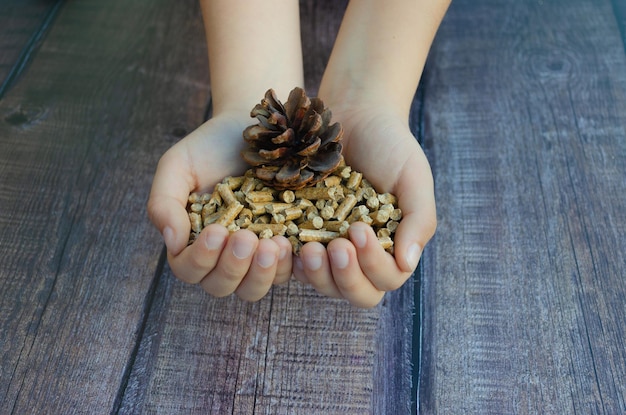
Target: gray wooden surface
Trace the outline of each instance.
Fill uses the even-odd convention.
[[[440,31],[424,77],[425,111],[424,117],[425,141],[436,177],[439,224],[438,232],[424,259],[423,298],[423,344],[420,381],[421,413],[462,414],[626,414],[626,159],[626,60],[622,41],[613,7],[609,1],[515,1],[455,0]]]
[[[58,1],[42,0],[37,1],[29,0],[5,0],[0,3],[0,52],[0,98],[9,89],[11,84],[17,81],[19,74],[23,72],[30,59],[35,52],[51,26],[62,2]]]
[[[250,305],[234,298],[214,299],[174,279],[164,259],[162,240],[146,219],[145,204],[157,159],[171,145],[202,122],[210,95],[202,25],[196,0],[80,1],[8,0],[0,4],[0,306],[0,414],[190,413],[285,414],[503,414],[626,413],[626,105],[625,7],[619,0],[523,1],[454,0],[435,42],[411,114],[411,127],[423,143],[435,174],[439,229],[424,255],[419,275],[372,310],[359,310],[320,296],[296,282],[274,289],[264,300]],[[300,0],[307,88],[315,93],[346,2]]]
[[[44,2],[34,0],[11,3],[2,16],[9,23],[1,27],[4,51],[3,94],[0,101],[0,258],[0,414],[127,413],[360,413],[408,410],[411,400],[411,345],[413,284],[403,288],[373,310],[358,310],[341,301],[324,298],[296,282],[277,288],[261,302],[249,305],[235,298],[211,299],[198,288],[177,282],[164,261],[162,240],[146,219],[145,204],[157,159],[171,145],[202,122],[210,94],[204,38],[197,2],[121,1]],[[302,1],[303,36],[309,44],[307,85],[317,85],[346,3],[327,2],[321,7]],[[409,317],[402,324],[391,324],[398,315]],[[4,36],[18,28],[22,36]]]

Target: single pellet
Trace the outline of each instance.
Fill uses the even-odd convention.
[[[218,186],[215,186],[214,190],[213,188],[213,193],[211,193],[211,200],[208,202],[216,204],[214,205],[217,206],[222,206],[224,203],[223,199],[222,201],[222,196],[220,196],[220,192],[218,190]]]
[[[388,211],[380,210],[378,211],[372,212],[368,215],[372,220],[372,224],[375,226],[384,226],[385,224],[389,219],[389,215]]]
[[[264,231],[265,229],[269,229],[272,233],[272,235],[284,235],[287,231],[287,226],[281,223],[252,223],[248,226],[248,230],[253,232],[257,234],[257,235]]]
[[[324,179],[324,183],[326,187],[330,187],[339,186],[341,183],[342,178],[338,176],[334,175],[331,175]]]
[[[358,205],[353,208],[350,214],[346,219],[349,223],[352,223],[360,219],[361,217],[366,216],[370,213],[369,212],[368,208],[364,205]]]
[[[191,226],[192,231],[199,233],[202,229],[202,222],[201,215],[195,212],[190,212],[189,215]]]
[[[292,220],[291,221],[295,220],[299,218],[303,215],[303,212],[300,208],[296,207],[291,207],[284,210],[283,213],[285,216],[285,220],[288,221]]]
[[[245,179],[240,188],[241,191],[245,194],[254,191],[258,182],[254,177],[245,177]]]
[[[217,222],[223,215],[223,211],[217,211],[205,216],[203,216],[203,226],[205,227],[209,225]]]
[[[270,202],[272,203],[267,203],[265,204],[265,208],[266,212],[271,213],[279,213],[284,211],[289,208],[290,208],[294,207],[292,203],[277,202]]]
[[[366,204],[367,207],[371,210],[376,210],[378,209],[380,204],[379,199],[375,196],[367,199]]]
[[[391,220],[396,221],[400,221],[402,217],[402,213],[401,209],[397,208],[392,211],[389,216]]]
[[[338,232],[328,231],[313,229],[301,229],[301,230],[298,236],[298,239],[303,242],[310,242],[314,241],[322,243],[327,243],[334,239],[338,238],[340,236]]]
[[[328,220],[334,217],[335,211],[331,206],[325,205],[320,211],[320,216],[324,219]]]
[[[288,239],[292,246],[292,251],[295,255],[299,255],[301,251],[302,247],[302,243],[296,236],[292,235],[288,237]]]
[[[390,230],[392,233],[396,231],[399,224],[399,222],[392,220],[391,220],[386,223],[386,228]]]
[[[362,175],[360,172],[352,171],[347,181],[346,186],[348,189],[355,190],[358,188],[361,183],[362,179]]]
[[[259,203],[249,203],[250,210],[252,211],[253,215],[257,216],[264,215],[266,212],[266,203],[261,202]]]
[[[246,194],[246,200],[251,203],[268,202],[274,201],[274,197],[272,193],[268,191],[251,191]]]
[[[211,194],[207,193],[202,193],[200,196],[200,203],[202,203],[203,205],[208,204],[211,198]]]
[[[217,206],[216,204],[212,203],[207,203],[203,205],[201,213],[202,217],[204,218],[216,212]]]
[[[192,192],[189,196],[188,198],[188,202],[193,205],[194,204],[200,202],[200,197],[198,193],[194,192]]]
[[[397,200],[396,196],[390,193],[384,193],[378,195],[379,202],[384,205],[385,204],[397,205]]]
[[[253,215],[252,211],[248,208],[243,208],[239,214],[238,217],[241,218],[246,218],[250,220],[251,220],[253,219]]]
[[[195,213],[201,213],[202,211],[203,206],[201,203],[197,202],[196,203],[192,203],[189,208],[189,210]]]
[[[297,235],[300,231],[299,227],[292,221],[291,221],[287,223],[287,232],[286,230],[287,235]]]
[[[279,213],[275,213],[273,214],[272,215],[272,222],[274,223],[283,224],[286,220],[285,216],[283,214]]]
[[[390,238],[392,237],[381,237],[383,238],[379,238],[379,242],[383,249],[387,250],[392,248],[393,246],[393,240]]]
[[[390,237],[392,233],[390,229],[388,228],[380,228],[376,233],[378,239],[380,239],[386,237]]]
[[[328,231],[338,232],[339,234],[344,235],[347,231],[350,225],[347,221],[338,221],[332,220],[334,221],[325,221],[322,228]]]
[[[259,233],[258,236],[261,239],[269,239],[274,235],[271,229],[268,229],[266,228]]]
[[[295,200],[295,194],[293,191],[289,190],[286,190],[282,192],[279,194],[280,201],[281,200],[286,203],[293,203]]]
[[[225,183],[221,183],[217,185],[217,190],[222,199],[226,204],[227,205],[231,205],[240,204],[238,200],[236,198],[231,188]]]
[[[350,166],[344,166],[340,171],[338,175],[344,179],[349,179],[351,174],[352,170]]]
[[[222,211],[223,213],[221,217],[215,222],[226,227],[231,224],[244,207],[242,204],[235,200],[233,203],[228,205],[226,209]]]
[[[357,201],[356,197],[353,195],[347,195],[335,211],[333,217],[338,221],[342,221],[346,219],[349,214],[353,209],[356,205]]]
[[[226,178],[225,177],[224,181],[229,187],[232,190],[239,189],[242,185],[245,179],[245,177],[244,176],[240,176],[234,177],[230,176]]]
[[[322,199],[327,200],[332,198],[332,196],[336,191],[334,187],[332,188],[314,187],[305,188],[301,189],[295,191],[295,196],[296,198],[312,200],[317,200]]]

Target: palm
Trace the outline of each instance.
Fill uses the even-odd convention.
[[[432,188],[432,174],[427,160],[421,148],[407,127],[395,117],[388,117],[382,114],[370,116],[366,111],[362,113],[339,113],[335,116],[341,121],[345,128],[344,143],[344,153],[347,163],[360,172],[374,185],[379,192],[391,192],[400,196],[422,188],[426,191]],[[410,203],[402,207],[408,212],[414,209]]]
[[[246,123],[235,118],[217,117],[208,121],[180,142],[179,157],[184,157],[190,161],[187,165],[178,165],[188,171],[180,172],[194,181],[190,185],[191,190],[208,191],[218,182],[228,175],[241,175],[245,169],[245,164],[240,155],[241,150],[244,144],[241,133]]]

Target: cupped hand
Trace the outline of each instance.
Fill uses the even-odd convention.
[[[244,128],[251,123],[247,115],[222,114],[209,120],[166,152],[158,163],[147,207],[150,219],[163,236],[171,269],[178,278],[188,283],[199,284],[210,294],[216,296],[225,296],[234,292],[243,299],[253,301],[262,298],[268,291],[273,283],[281,283],[290,279],[292,266],[291,245],[286,238],[278,236],[260,241],[255,234],[244,229],[230,234],[224,226],[216,225],[207,226],[193,244],[188,246],[190,226],[186,205],[189,193],[211,191],[213,187],[225,177],[231,175],[241,175],[246,167],[240,155],[244,142],[241,135]]]
[[[432,237],[436,228],[436,213],[432,172],[424,153],[404,120],[392,112],[386,113],[379,108],[333,112],[333,120],[341,122],[344,127],[344,156],[348,165],[361,172],[366,179],[371,182],[379,193],[390,192],[397,196],[403,216],[394,238],[394,255],[387,253],[380,245],[372,228],[364,223],[356,222],[349,228],[349,239],[341,238],[331,241],[326,248],[318,243],[306,243],[294,264],[294,274],[298,280],[310,284],[318,291],[328,296],[344,298],[354,305],[361,307],[372,307],[380,302],[385,292],[399,288],[411,275],[417,266],[424,246]]]

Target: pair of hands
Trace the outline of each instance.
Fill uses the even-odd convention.
[[[244,229],[231,234],[221,225],[207,226],[192,245],[187,246],[190,227],[186,206],[188,196],[191,191],[209,191],[227,175],[241,175],[247,167],[239,154],[245,144],[241,136],[243,129],[254,121],[245,114],[222,113],[209,120],[166,152],[159,162],[148,203],[148,216],[164,237],[171,269],[178,278],[188,283],[199,284],[212,296],[225,296],[234,293],[244,300],[255,301],[266,295],[272,285],[288,281],[292,275],[301,282],[312,285],[318,292],[331,297],[345,298],[355,306],[370,307],[379,303],[386,291],[397,289],[408,279],[417,265],[423,248],[433,235],[436,227],[436,217],[432,174],[427,159],[404,120],[392,113],[386,114],[378,108],[333,112],[333,120],[341,122],[344,128],[343,146],[346,163],[362,173],[379,192],[391,192],[397,196],[404,216],[395,234],[395,258],[381,248],[371,227],[359,222],[350,225],[349,239],[339,238],[329,243],[327,247],[315,242],[305,244],[299,257],[292,256],[290,242],[282,236],[259,240],[255,234]]]

